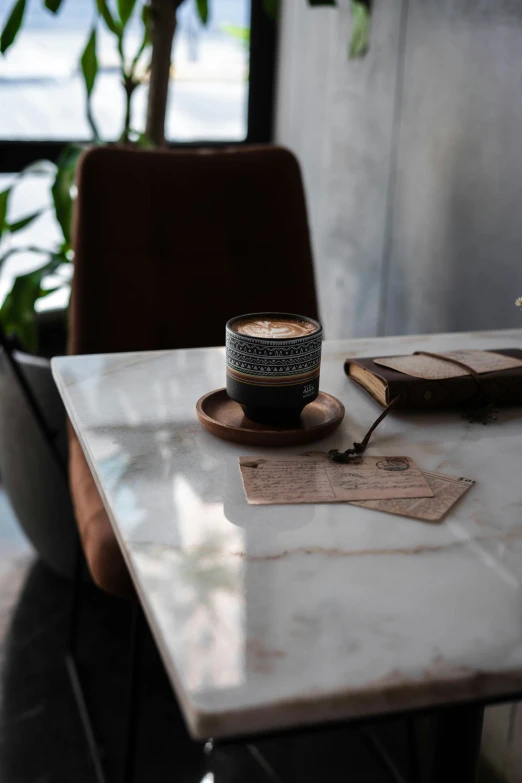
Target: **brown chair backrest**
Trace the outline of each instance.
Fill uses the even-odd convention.
[[[225,321],[237,314],[261,311],[285,311],[318,317],[310,242],[302,182],[298,162],[289,151],[274,146],[233,148],[224,150],[142,151],[110,147],[87,150],[80,162],[74,233],[75,265],[71,311],[69,350],[74,354],[224,345]]]

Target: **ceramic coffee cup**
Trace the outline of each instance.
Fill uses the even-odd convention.
[[[226,348],[227,392],[230,397],[241,405],[246,416],[254,422],[295,425],[304,407],[317,398],[319,391],[319,379],[321,356],[322,326],[313,319],[295,314],[266,312],[237,316],[226,324]]]

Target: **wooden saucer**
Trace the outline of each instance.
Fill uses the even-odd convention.
[[[209,392],[198,400],[196,409],[199,420],[206,430],[217,437],[240,444],[264,446],[293,446],[311,442],[329,436],[341,423],[345,414],[344,405],[336,398],[324,392],[320,392],[318,398],[306,406],[301,414],[300,425],[292,428],[252,422],[244,416],[241,406],[229,398],[224,388]]]

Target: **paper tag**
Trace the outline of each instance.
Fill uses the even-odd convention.
[[[438,380],[469,375],[468,371],[456,365],[428,356],[419,354],[395,357],[385,357],[374,359],[376,364],[393,369],[411,376],[431,380]],[[479,374],[496,371],[500,371],[522,366],[522,361],[518,359],[493,352],[473,350],[462,350],[440,353],[439,356],[447,356],[467,365]]]
[[[433,497],[433,493],[420,470],[409,457],[382,457],[366,456],[355,459],[347,465],[333,462],[323,456],[318,457],[266,458],[245,456],[238,458],[247,501],[251,504],[286,504],[317,503],[394,498],[422,498]]]
[[[440,522],[455,504],[474,484],[474,480],[444,474],[422,471],[423,475],[433,492],[433,498],[407,499],[372,500],[352,503],[362,507],[431,522]]]

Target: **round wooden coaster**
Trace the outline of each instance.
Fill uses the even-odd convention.
[[[204,428],[212,434],[225,440],[247,445],[270,446],[293,446],[311,442],[328,436],[341,424],[345,413],[344,405],[336,398],[324,392],[320,392],[318,398],[306,406],[301,415],[299,426],[291,428],[253,422],[246,418],[239,404],[228,398],[225,387],[208,393],[199,399],[196,406],[197,415]]]

